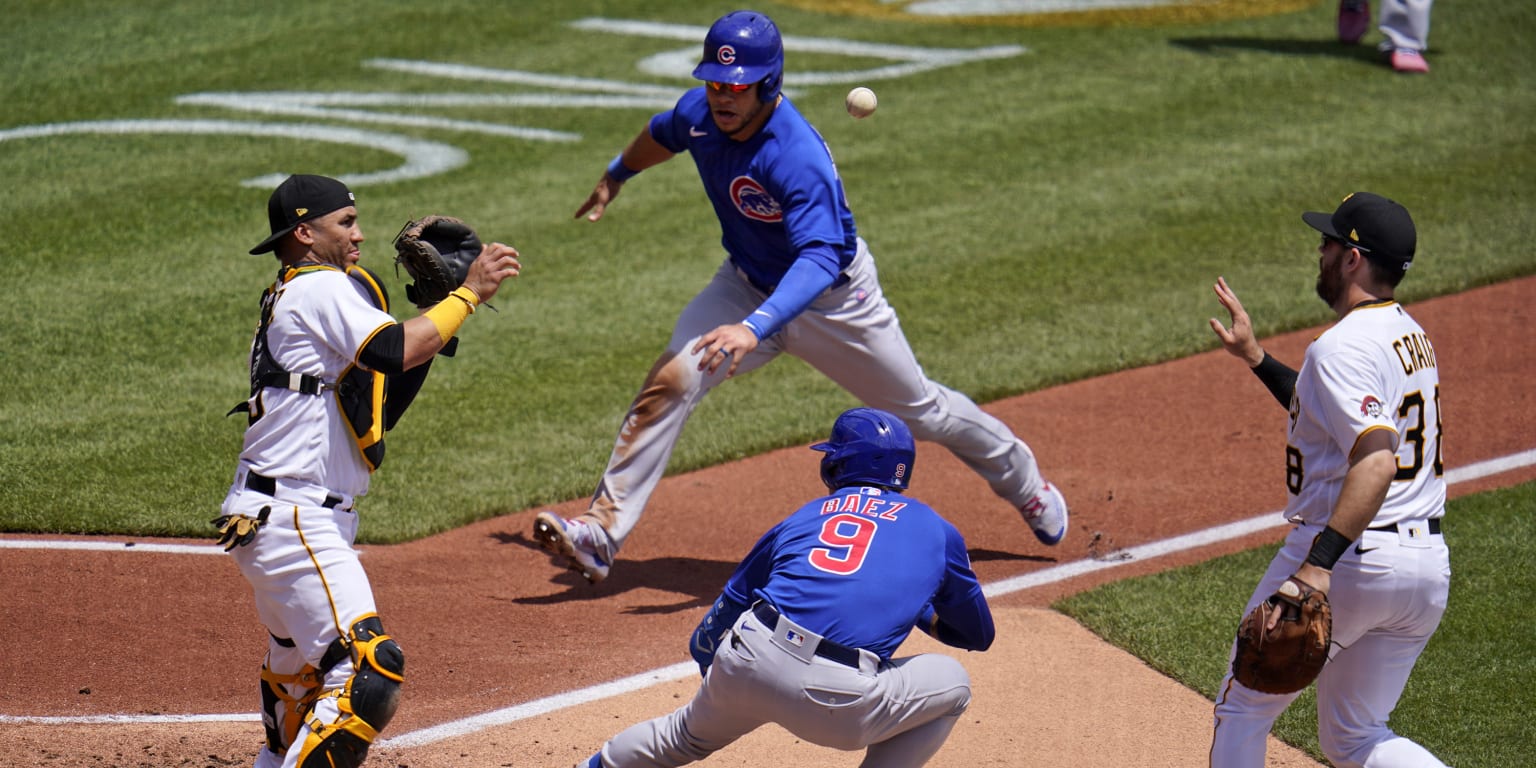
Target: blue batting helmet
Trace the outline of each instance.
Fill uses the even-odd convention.
[[[780,33],[772,20],[757,11],[739,10],[723,16],[712,25],[705,38],[702,59],[691,74],[698,80],[738,84],[759,83],[759,99],[767,103],[777,96],[781,88],[783,75],[783,47]]]
[[[835,422],[828,441],[810,447],[826,454],[821,461],[821,478],[830,491],[857,484],[903,489],[908,487],[915,457],[915,446],[911,432],[901,420],[892,414],[872,408],[855,408],[842,413]]]

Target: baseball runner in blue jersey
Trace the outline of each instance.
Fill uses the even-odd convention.
[[[705,677],[693,700],[673,713],[623,730],[579,768],[629,768],[684,765],[704,758],[770,721],[809,742],[842,750],[868,749],[862,766],[888,768],[922,766],[939,750],[970,701],[969,677],[961,663],[940,653],[891,658],[915,626],[949,646],[985,651],[994,639],[993,617],[970,563],[962,534],[932,508],[904,493],[911,480],[915,452],[912,435],[901,419],[883,411],[859,407],[840,415],[828,440],[811,447],[824,453],[820,475],[831,494],[809,502],[765,533],[734,572],[690,639],[690,651]]]
[[[726,258],[708,284],[681,312],[666,349],[652,368],[623,421],[608,464],[585,513],[569,521],[547,511],[535,517],[534,538],[594,583],[607,576],[616,554],[640,518],[690,414],[703,397],[726,378],[749,372],[786,353],[803,359],[866,404],[898,415],[916,436],[945,446],[987,481],[993,491],[1017,509],[1043,544],[1058,544],[1068,528],[1068,508],[1060,491],[1043,479],[1031,448],[966,396],[929,379],[919,365],[881,288],[872,255],[858,233],[827,144],[782,93],[783,47],[777,27],[763,14],[739,10],[716,21],[705,38],[703,59],[693,73],[706,84],[685,93],[673,109],[658,114],[613,161],[577,214],[597,222],[630,177],[683,151],[691,154],[721,227]]]
[[[1319,745],[1333,765],[1443,768],[1443,763],[1420,745],[1393,732],[1387,723],[1412,669],[1446,611],[1451,568],[1441,525],[1447,493],[1441,458],[1441,410],[1437,360],[1429,337],[1392,296],[1416,254],[1416,231],[1406,208],[1378,195],[1361,192],[1347,197],[1334,213],[1308,212],[1303,221],[1322,233],[1317,293],[1340,318],[1308,347],[1299,373],[1276,361],[1256,342],[1248,315],[1224,279],[1215,284],[1217,298],[1232,316],[1230,330],[1213,318],[1210,324],[1227,350],[1245,361],[1289,412],[1286,457],[1289,500],[1284,515],[1295,525],[1249,599],[1244,615],[1295,580],[1325,594],[1332,611],[1332,645],[1316,681]],[[1245,686],[1229,671],[1217,695],[1210,765],[1220,768],[1263,768],[1267,737],[1276,719],[1300,693],[1265,693]]]
[[[267,204],[271,234],[249,253],[273,253],[279,264],[278,278],[262,296],[261,317],[251,345],[249,399],[232,410],[249,413],[234,479],[215,522],[221,543],[252,588],[256,612],[265,629],[266,653],[257,678],[266,743],[253,762],[257,768],[356,768],[396,712],[405,675],[405,653],[385,628],[354,542],[359,522],[355,502],[367,493],[371,476],[384,459],[384,436],[419,392],[434,356],[443,350],[478,304],[495,296],[502,282],[520,271],[517,251],[501,242],[482,246],[463,280],[446,298],[403,323],[393,318],[381,282],[358,264],[363,236],[352,192],[339,179],[294,174],[274,189]]]

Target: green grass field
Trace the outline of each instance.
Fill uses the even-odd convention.
[[[231,133],[161,133],[147,125],[297,125],[296,130],[369,132],[468,154],[461,168],[400,181],[355,185],[365,233],[364,259],[404,304],[388,241],[407,217],[450,212],[521,251],[525,274],[463,331],[460,356],[439,362],[413,410],[390,436],[391,454],[367,501],[366,542],[398,542],[592,491],[617,425],[679,310],[719,264],[718,231],[686,157],[644,173],[596,226],[571,220],[605,164],[657,108],[634,94],[679,92],[692,83],[639,65],[699,43],[603,31],[571,23],[588,17],[704,26],[734,5],[531,0],[515,3],[373,0],[317,7],[275,0],[260,7],[228,0],[13,0],[0,30],[0,256],[10,300],[0,304],[0,531],[203,536],[233,472],[243,420],[223,415],[247,390],[245,359],[271,258],[245,255],[265,234],[268,190],[240,182],[277,173],[375,174],[401,166],[398,153],[355,143]],[[854,45],[789,51],[787,84],[838,160],[862,232],[904,328],[929,374],[984,401],[1213,347],[1209,285],[1218,274],[1241,292],[1263,335],[1318,324],[1330,318],[1312,295],[1315,237],[1298,219],[1301,210],[1329,210],[1345,193],[1366,188],[1404,201],[1419,227],[1420,257],[1400,296],[1411,301],[1536,272],[1536,4],[1462,0],[1437,7],[1428,77],[1403,77],[1332,41],[1333,5],[1242,4],[1249,16],[1187,23],[1031,27],[876,20],[806,10],[807,4],[758,3],[790,36],[934,49],[1025,48],[1024,53],[890,78],[857,80],[880,92],[880,112],[852,121],[841,110],[850,81],[813,82],[803,73],[859,71],[892,63]],[[1529,724],[1462,712],[1480,700],[1514,711],[1532,685],[1530,644],[1517,631],[1468,659],[1466,647],[1437,637],[1412,696],[1447,695],[1466,709],[1405,703],[1403,720],[1441,729],[1437,741],[1460,765],[1513,765],[1536,747]],[[675,473],[817,438],[850,397],[792,358],[710,395],[674,453]],[[1209,694],[1248,580],[1264,557],[1253,554],[1164,577],[1209,582],[1211,643],[1193,658],[1166,660],[1167,644],[1136,650]],[[1528,627],[1530,583],[1492,582],[1498,605],[1467,592],[1475,568],[1529,571],[1529,553],[1489,546],[1489,561],[1458,558],[1458,598],[1441,636],[1489,625],[1470,610],[1522,609]],[[380,59],[521,72],[518,80],[464,79],[382,66]],[[560,141],[496,134],[485,125],[558,132]],[[1523,685],[1492,697],[1472,673]],[[572,103],[573,95],[614,97],[628,87],[635,102]],[[1529,527],[1530,490],[1468,505],[1522,502]],[[1287,719],[1282,733],[1306,744],[1306,726]],[[1134,642],[1068,606],[1117,643]],[[446,106],[416,100],[445,92],[463,97]],[[1477,513],[1451,530],[1473,541]]]

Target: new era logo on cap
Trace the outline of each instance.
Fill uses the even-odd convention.
[[[271,234],[249,252],[259,254],[272,251],[280,240],[299,224],[355,204],[355,196],[341,181],[325,176],[298,174],[289,177],[272,192],[268,202],[268,211]]]
[[[1406,270],[1410,265],[1416,251],[1416,228],[1407,210],[1397,202],[1369,192],[1356,192],[1347,196],[1333,213],[1305,212],[1302,217],[1305,223],[1327,236],[1345,241],[1378,263]]]

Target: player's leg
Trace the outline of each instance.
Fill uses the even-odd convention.
[[[849,269],[850,283],[821,297],[787,329],[785,351],[801,358],[869,406],[892,412],[906,421],[915,438],[940,443],[985,480],[996,494],[1021,511],[1047,490],[1032,449],[997,418],[985,412],[967,396],[928,378],[912,351],[893,308],[885,301],[873,260],[861,243],[860,253]],[[1048,528],[1041,540],[1054,544],[1066,532],[1066,506],[1064,501],[1049,511],[1054,517],[1036,528]]]
[[[250,543],[231,550],[231,558],[252,587],[258,619],[267,630],[269,649],[263,657],[256,683],[260,701],[259,712],[265,732],[264,743],[255,760],[255,768],[276,768],[280,766],[300,724],[299,702],[317,683],[312,676],[305,678],[306,660],[289,636],[285,621],[289,608],[286,598],[289,582],[287,576],[269,571],[268,562],[286,562],[303,549],[300,541],[285,531],[280,519],[275,526],[270,520]],[[277,516],[292,515],[292,507],[276,503],[269,497],[241,492],[231,492],[221,508],[221,514],[259,518],[264,507],[270,519],[275,507]]]
[[[971,694],[968,674],[959,661],[935,653],[894,660],[879,673],[880,682],[875,693],[881,703],[865,715],[862,725],[865,738],[870,740],[862,766],[866,768],[886,767],[905,768],[925,765],[942,746],[971,701]]]
[[[1317,694],[1320,746],[1336,766],[1390,765],[1411,767],[1442,767],[1443,763],[1420,745],[1393,732],[1387,722],[1422,651],[1439,624],[1447,605],[1450,565],[1441,536],[1406,547],[1397,532],[1367,531],[1359,542],[1365,553],[1349,552],[1335,565],[1330,597],[1335,618],[1335,652],[1317,680]]]
[[[672,451],[691,413],[709,390],[724,380],[724,365],[711,375],[698,371],[700,356],[691,351],[698,339],[720,325],[738,322],[751,313],[763,299],[749,288],[726,261],[703,290],[692,299],[679,316],[666,349],[653,366],[624,417],[608,463],[587,512],[581,517],[593,521],[607,532],[607,560],[618,551],[638,521],[654,489],[663,476]],[[774,345],[765,343],[743,359],[736,372],[737,377],[764,365],[779,353]]]
[[[374,738],[393,716],[403,675],[403,656],[396,642],[385,634],[376,614],[370,583],[355,551],[356,515],[351,510],[288,505],[275,506],[267,522],[250,545],[233,550],[242,571],[259,572],[261,578],[252,580],[259,612],[268,627],[283,627],[269,654],[269,669],[264,676],[264,701],[283,711],[280,734],[286,745],[285,768],[348,768],[360,764]]]
[[[404,677],[404,656],[398,644],[385,632],[380,618],[370,614],[352,622],[345,642],[338,640],[331,647],[319,666],[323,675],[321,693],[305,716],[304,726],[290,751],[291,765],[300,768],[354,768],[361,765],[370,747],[395,714]]]
[[[1414,665],[1428,640],[1428,636],[1409,637],[1372,631],[1349,648],[1339,651],[1324,668],[1317,681],[1319,745],[1334,766],[1348,768],[1376,765],[1410,768],[1443,768],[1444,763],[1418,744],[1393,732],[1388,726],[1387,717],[1395,707]]]
[[[265,732],[265,746],[258,755],[255,768],[276,768],[281,765],[302,724],[302,711],[320,682],[292,639],[275,634],[269,626],[269,649],[263,661],[260,674],[259,687],[261,702],[261,716]]]
[[[1426,50],[1432,0],[1383,0],[1379,27],[1385,37],[1378,46],[1394,70],[1401,73],[1427,73],[1430,67],[1423,55]]]
[[[726,635],[705,680],[689,703],[667,715],[632,726],[609,740],[589,764],[595,768],[624,768],[648,766],[678,766],[701,760],[764,724],[774,707],[764,681],[782,677],[789,672],[778,665],[783,659],[759,655],[734,630]]]
[[[1229,653],[1226,673],[1218,690],[1215,704],[1210,764],[1213,768],[1264,768],[1268,737],[1275,721],[1300,693],[1278,695],[1255,691],[1240,684],[1231,676],[1231,663],[1236,644]],[[1284,546],[1275,556],[1238,617],[1246,616],[1260,602],[1271,596],[1283,581],[1293,574],[1305,558],[1316,530],[1297,526],[1288,534]]]
[[[1381,0],[1381,8],[1379,21],[1380,29],[1387,37],[1390,44],[1398,49],[1404,49],[1422,52],[1427,48],[1427,40],[1430,29],[1430,12],[1434,0]]]

